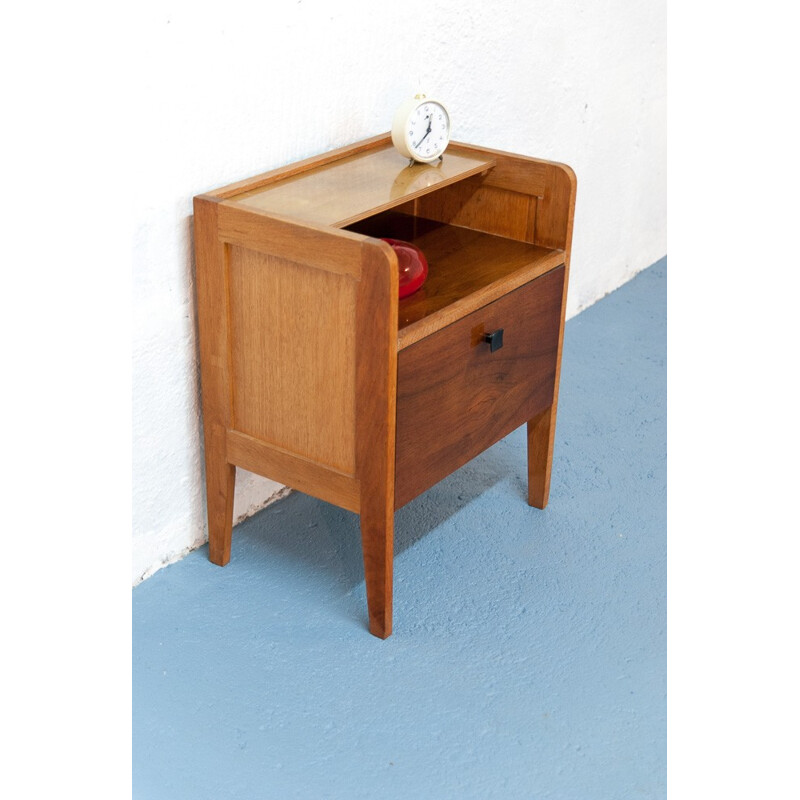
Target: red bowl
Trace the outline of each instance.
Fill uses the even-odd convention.
[[[399,297],[403,298],[418,290],[424,283],[428,275],[428,263],[422,251],[412,243],[385,237],[384,240],[393,248],[398,258],[399,274]]]

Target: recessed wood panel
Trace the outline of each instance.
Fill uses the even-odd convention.
[[[395,505],[400,507],[552,404],[555,386],[564,268],[560,267],[398,353],[398,382]],[[493,353],[481,337],[502,327],[503,346]]]
[[[229,246],[232,428],[318,463],[352,475],[355,471],[355,318],[357,282],[346,276],[239,247]]]
[[[536,198],[523,194],[483,184],[480,176],[447,187],[437,192],[418,199],[415,212],[418,216],[521,241],[532,240],[536,205]]]

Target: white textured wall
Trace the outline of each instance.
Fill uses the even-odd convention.
[[[451,112],[454,139],[566,162],[579,176],[568,314],[572,316],[666,254],[666,3],[662,0],[480,2],[464,0],[394,4],[348,0],[275,0],[269,3],[166,3],[130,6],[131,30],[137,32],[137,62],[131,110],[134,120],[133,361],[133,575],[134,583],[206,539],[190,214],[194,194],[388,130],[395,106],[419,89],[443,99]],[[239,470],[235,509],[237,518],[262,505],[281,487]]]

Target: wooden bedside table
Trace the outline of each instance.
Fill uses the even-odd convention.
[[[575,175],[568,166],[454,142],[438,165],[408,164],[385,134],[194,198],[195,239],[210,561],[223,566],[230,558],[235,470],[236,465],[360,514],[370,631],[383,639],[392,633],[393,512],[521,425],[527,422],[529,504],[544,509],[549,490],[576,186]],[[394,250],[377,236],[411,240],[426,254],[430,269],[427,281],[417,293],[398,301],[398,265]]]

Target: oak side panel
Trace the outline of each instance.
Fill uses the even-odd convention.
[[[210,199],[194,198],[194,227],[199,346],[200,350],[201,382],[208,532],[209,536],[209,560],[221,566],[227,564],[230,558],[235,469],[227,460],[226,447],[226,433],[230,425],[230,380],[228,330],[227,273],[224,246],[217,237],[218,204]]]
[[[401,351],[398,358],[397,436],[395,506],[400,507],[542,411],[553,404],[564,267],[559,267],[499,300]],[[492,354],[482,336],[501,327],[504,331],[504,346]]]
[[[389,637],[392,629],[392,601],[394,538],[394,505],[397,371],[397,353],[396,349],[398,273],[397,258],[388,244],[378,241],[366,241],[364,247],[356,316],[357,344],[356,361],[357,415],[356,446],[356,469],[361,488],[360,505],[360,522],[367,594],[370,632],[380,638]]]
[[[357,282],[349,276],[230,245],[230,337],[233,428],[289,452],[349,475],[355,475],[355,318]]]
[[[564,249],[567,254],[567,266],[569,265],[577,185],[575,174],[571,168],[562,164],[547,164],[547,182],[545,191],[540,201],[536,220],[534,242],[543,247]]]

